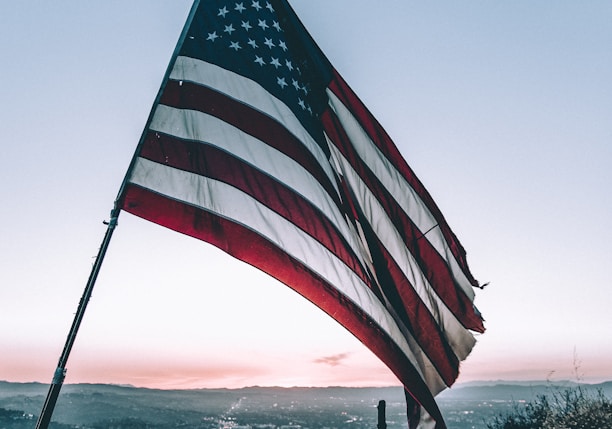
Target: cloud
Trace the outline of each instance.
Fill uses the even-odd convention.
[[[340,353],[334,355],[321,357],[314,360],[315,363],[319,363],[328,365],[333,367],[337,366],[341,364],[343,360],[347,359],[349,355],[349,353]]]

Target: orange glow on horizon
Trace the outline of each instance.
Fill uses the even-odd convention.
[[[162,389],[233,388],[253,386],[310,387],[344,386],[349,387],[378,387],[399,385],[398,381],[388,369],[372,355],[367,353],[344,353],[337,356],[326,356],[317,358],[294,356],[272,356],[266,361],[258,360],[248,364],[238,359],[210,359],[206,362],[183,357],[158,356],[155,360],[150,357],[118,355],[102,358],[94,353],[88,354],[82,351],[69,362],[65,384],[94,383],[128,385],[138,387]],[[493,363],[498,359],[490,359],[486,362],[477,356],[463,365],[458,383],[483,380],[568,380],[595,383],[611,380],[609,364],[603,357],[596,362],[588,361],[578,368],[560,358],[556,361],[546,360],[516,360],[513,366],[500,367]],[[53,362],[36,358],[41,354],[22,351],[13,355],[20,357],[0,362],[0,379],[16,382],[50,382],[54,369]]]

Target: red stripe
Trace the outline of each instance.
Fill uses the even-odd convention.
[[[339,74],[334,70],[334,78],[330,84],[329,88],[353,114],[378,148],[404,177],[428,208],[436,220],[454,256],[468,280],[474,286],[478,286],[478,282],[473,277],[467,264],[465,251],[452,231],[431,196],[402,157],[399,151],[387,133],[354,93]]]
[[[226,152],[212,146],[197,142],[187,141],[150,131],[144,140],[140,156],[155,162],[217,180],[233,186],[248,194],[304,231],[332,252],[369,286],[370,280],[355,254],[337,229],[321,211],[311,203],[281,183]]]
[[[410,386],[410,392],[417,400],[437,421],[444,421],[429,389],[409,360],[382,329],[357,306],[316,274],[275,245],[253,231],[242,226],[208,212],[162,196],[133,185],[127,185],[122,200],[122,209],[137,216],[179,232],[202,240],[214,245],[232,256],[265,272],[287,285],[312,302],[345,327],[386,364],[405,386]]]
[[[400,268],[379,241],[378,242],[371,232],[368,237],[368,241],[372,240],[372,244],[377,243],[379,254],[374,256],[380,283],[385,295],[401,321],[409,330],[423,351],[427,356],[447,386],[451,386],[459,375],[459,360],[448,343],[439,326],[427,307],[416,292]]]
[[[329,138],[349,162],[353,168],[376,197],[400,234],[406,247],[414,257],[425,277],[442,301],[464,326],[478,332],[484,332],[484,326],[481,319],[475,312],[473,304],[456,282],[449,268],[441,256],[428,240],[422,238],[422,233],[397,203],[393,197],[356,153],[353,146],[336,116],[328,109],[321,118]]]
[[[361,224],[367,241],[370,245],[370,249],[378,281],[386,298],[393,308],[395,314],[400,319],[399,323],[408,329],[423,351],[428,357],[445,383],[449,386],[457,379],[459,367],[459,361],[449,345],[429,310],[417,293],[410,282],[379,240],[367,222]],[[376,294],[381,302],[386,302],[380,291],[375,290]],[[355,218],[359,217],[356,208],[351,208]],[[350,191],[341,182],[348,196]]]
[[[314,176],[333,198],[336,192],[330,180],[317,160],[301,141],[292,134],[281,124],[270,117],[238,101],[228,97],[212,89],[194,83],[169,80],[159,103],[177,108],[199,111],[214,116],[256,138],[262,141],[293,159]]]

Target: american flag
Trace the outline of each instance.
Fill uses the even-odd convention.
[[[240,1],[208,0],[194,4],[118,198],[118,207],[135,215],[212,244],[284,282],[338,321],[377,355],[406,387],[410,427],[446,427],[433,397],[456,380],[461,362],[476,343],[471,331],[484,332],[482,319],[473,305],[475,281],[467,267],[465,253],[437,207],[389,137],[319,49],[286,1]]]

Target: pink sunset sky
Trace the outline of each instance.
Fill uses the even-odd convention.
[[[607,268],[611,260],[612,162],[612,55],[610,51],[612,7],[609,2],[514,2],[430,3],[394,0],[372,6],[372,2],[344,0],[292,0],[292,5],[330,60],[383,125],[438,204],[467,251],[472,273],[483,283],[492,282],[475,297],[488,329],[464,364],[458,382],[503,379],[568,379],[595,382],[612,379],[610,328],[612,324],[612,286]],[[105,229],[104,225],[192,2],[149,0],[95,2],[65,1],[58,5],[26,0],[0,3],[0,53],[6,61],[0,72],[2,82],[3,156],[0,221],[0,381],[50,381]],[[361,344],[326,315],[286,287],[207,245],[123,213],[68,365],[67,383],[92,382],[167,388],[238,387],[253,385],[308,386],[382,386],[398,384],[394,376]]]

